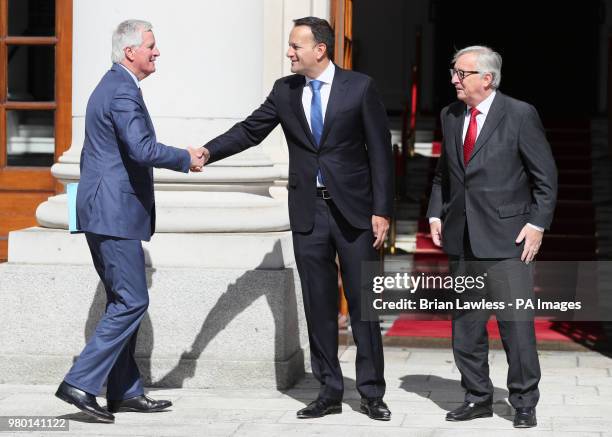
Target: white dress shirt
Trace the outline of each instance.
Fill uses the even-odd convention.
[[[322,85],[320,89],[323,123],[325,120],[326,110],[329,100],[333,80],[335,72],[335,65],[330,61],[327,67],[316,80],[321,81]],[[305,115],[310,128],[312,131],[311,120],[311,110],[312,90],[310,83],[313,79],[305,77],[306,81],[304,87],[302,97],[302,102]]]
[[[477,134],[476,139],[477,139],[485,122],[487,116],[491,106],[496,93],[494,90],[492,93],[479,104],[475,107],[480,113],[476,116],[477,130]],[[470,108],[466,105],[464,126],[463,127],[462,138],[465,142],[465,137],[469,126],[470,118]]]
[[[477,133],[476,140],[480,133],[484,124],[489,111],[493,102],[496,92],[494,91],[479,104],[475,107],[480,113],[476,117],[477,129]],[[465,142],[465,137],[469,126],[470,118],[470,107],[466,106],[465,117],[462,134],[462,138]],[[541,232],[544,232],[544,229],[538,226],[528,223],[527,225]],[[437,217],[429,217],[429,223],[436,221],[442,221]]]

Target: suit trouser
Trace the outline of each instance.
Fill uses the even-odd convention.
[[[509,368],[507,378],[509,401],[514,408],[535,406],[539,399],[538,384],[541,376],[533,320],[533,311],[506,308],[502,311],[496,311],[498,325]],[[452,346],[456,365],[461,374],[461,384],[466,391],[465,400],[469,402],[491,402],[493,397],[493,385],[489,377],[488,350],[488,334],[486,325],[491,312],[486,310],[462,310],[453,314],[452,329]],[[478,259],[473,256],[467,237],[463,256],[450,258],[451,275],[456,276],[486,276],[485,288],[482,292],[474,291],[465,291],[459,299],[466,301],[485,298],[493,302],[515,302],[515,299],[534,299],[533,282],[533,263],[527,265],[518,258],[500,259]]]
[[[94,395],[99,395],[105,382],[107,382],[107,399],[120,400],[144,394],[140,373],[134,358],[138,329],[147,309],[149,301],[145,271],[144,256],[141,241],[116,238],[86,232],[86,237],[96,270],[105,288],[107,297],[106,311],[97,325],[94,333],[88,341],[84,349],[64,379],[67,383]]]
[[[338,357],[338,275],[335,259],[338,254],[344,287],[351,317],[351,326],[357,350],[356,363],[356,386],[362,397],[383,397],[385,390],[383,349],[379,322],[361,321],[361,265],[363,261],[377,261],[379,257],[377,252],[372,246],[374,241],[372,230],[356,229],[347,222],[331,200],[317,198],[314,225],[312,231],[305,233],[293,232],[294,251],[301,282],[305,312],[308,329],[313,374],[321,384],[319,396],[334,400],[342,400],[344,385]]]

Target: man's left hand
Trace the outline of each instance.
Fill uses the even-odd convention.
[[[524,248],[523,252],[521,256],[521,260],[527,264],[533,260],[537,254],[541,244],[544,233],[526,224],[522,229],[517,238],[515,243],[520,244],[525,240]]]
[[[383,245],[387,235],[389,227],[390,221],[390,217],[372,215],[372,225],[373,233],[375,240],[373,247],[378,250]]]

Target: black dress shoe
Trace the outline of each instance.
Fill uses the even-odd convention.
[[[363,413],[368,415],[371,419],[385,421],[389,421],[391,418],[391,413],[386,404],[381,398],[362,398],[361,400],[360,411]]]
[[[475,418],[492,417],[492,403],[482,403],[464,402],[464,404],[458,408],[454,410],[447,413],[446,418],[447,421],[465,421],[475,419]]]
[[[146,413],[159,412],[172,406],[172,402],[168,400],[155,400],[150,398],[145,395],[142,395],[123,400],[107,400],[107,406],[108,410],[114,413],[117,412],[137,412]]]
[[[297,412],[297,418],[305,419],[306,418],[315,418],[322,417],[329,414],[337,414],[341,413],[342,409],[341,402],[319,397],[314,401],[304,408]]]
[[[534,407],[524,407],[520,408],[516,408],[515,417],[514,416],[513,426],[516,428],[529,428],[537,426],[536,412]]]
[[[75,406],[83,412],[101,422],[108,423],[114,423],[114,416],[109,412],[98,404],[95,396],[91,394],[72,386],[65,382],[62,382],[56,391],[55,396],[64,401]]]

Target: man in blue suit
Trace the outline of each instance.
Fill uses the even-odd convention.
[[[170,401],[156,401],[144,395],[142,380],[134,356],[138,328],[149,304],[142,240],[149,241],[155,229],[155,208],[152,167],[165,168],[181,172],[200,171],[203,165],[202,150],[173,148],[157,142],[154,129],[138,83],[155,71],[155,60],[160,54],[149,22],[130,20],[121,23],[113,34],[112,68],[107,72],[93,92],[87,104],[85,136],[80,163],[80,180],[77,197],[78,227],[84,231],[96,269],[105,288],[108,300],[106,310],[93,335],[57,390],[56,396],[102,422],[114,422],[113,412],[122,411],[151,412],[164,410],[172,405]],[[107,410],[95,401],[106,381]]]

